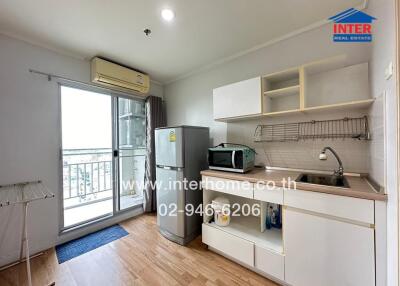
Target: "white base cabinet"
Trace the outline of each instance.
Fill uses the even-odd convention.
[[[224,253],[228,254],[233,258],[249,266],[254,267],[254,243],[238,237],[227,233],[211,226],[204,224],[202,226],[202,239],[204,243]]]
[[[280,280],[284,281],[284,256],[281,254],[272,252],[269,250],[255,244],[255,255],[254,260],[255,264],[255,268],[262,272],[274,277]]]
[[[226,232],[213,226],[208,225],[204,223],[202,226],[202,241],[210,247],[247,267],[273,278],[284,281],[284,255],[280,253],[272,251],[264,246],[257,243]]]
[[[205,244],[209,245],[212,249],[245,266],[284,285],[299,286],[383,286],[385,282],[385,243],[385,216],[385,203],[379,204],[378,213],[375,208],[377,201],[298,190],[285,190],[281,188],[270,189],[250,183],[237,182],[233,187],[228,184],[236,181],[213,177],[203,176],[203,206],[209,205],[216,196],[227,196],[231,202],[259,203],[261,207],[267,202],[282,204],[282,230],[265,230],[265,210],[261,209],[260,216],[246,217],[232,217],[229,226],[219,227],[212,223],[212,215],[204,215],[202,239]],[[376,241],[375,236],[379,238],[380,246]],[[376,248],[379,258],[374,254]]]
[[[284,209],[284,229],[285,261],[285,280],[288,284],[298,286],[340,286],[344,285],[349,286],[371,286],[375,285],[374,229],[366,226],[357,225],[346,222],[302,212],[288,208]]]

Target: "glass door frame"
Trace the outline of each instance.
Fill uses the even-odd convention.
[[[112,107],[113,109],[112,115],[113,113],[113,155],[117,154],[117,156],[113,156],[114,182],[114,215],[131,211],[142,207],[142,205],[135,205],[121,210],[121,198],[120,193],[121,189],[120,178],[120,166],[121,154],[119,141],[120,135],[119,105],[119,98],[138,101],[145,102],[145,99],[127,95],[119,93],[120,94],[115,94],[114,92],[110,92],[113,97]],[[145,110],[145,117],[147,114]],[[147,158],[144,159],[147,161]]]
[[[59,173],[59,190],[60,188],[59,203],[60,208],[59,213],[59,233],[62,234],[74,230],[84,228],[105,220],[110,219],[120,214],[135,210],[142,207],[142,205],[137,205],[121,210],[120,209],[120,203],[119,164],[120,157],[119,146],[119,126],[118,99],[121,98],[137,100],[143,102],[146,100],[133,95],[131,96],[125,93],[114,91],[104,88],[84,83],[64,81],[60,80],[58,83],[58,96],[59,102],[58,106],[59,116]],[[72,225],[65,227],[64,224],[64,200],[63,171],[63,167],[62,120],[62,95],[61,90],[63,86],[101,94],[110,96],[111,102],[112,137],[112,169],[113,201],[113,208],[112,213],[103,215]]]

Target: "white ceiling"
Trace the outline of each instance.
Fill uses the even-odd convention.
[[[327,18],[347,8],[360,5],[363,0],[180,0],[71,0],[67,1],[51,0],[0,0],[0,32],[21,38],[39,45],[88,59],[96,55],[102,56],[149,73],[153,79],[164,83],[227,57],[231,56]],[[165,23],[160,16],[160,10],[166,7],[172,8],[177,15],[173,23]],[[152,32],[150,37],[146,37],[142,31],[146,28],[150,28]]]

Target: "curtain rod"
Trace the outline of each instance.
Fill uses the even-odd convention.
[[[33,69],[29,69],[29,72],[35,74],[41,75],[47,77],[48,81],[51,81],[54,77],[54,79],[58,79],[62,81],[79,84],[79,85],[83,85],[91,88],[95,88],[100,89],[109,93],[120,94],[118,95],[136,97],[139,99],[144,100],[150,95],[147,95],[144,97],[141,95],[135,93],[125,92],[118,91],[103,87],[99,85],[94,84],[90,84],[82,81],[76,80],[61,76],[44,72]]]

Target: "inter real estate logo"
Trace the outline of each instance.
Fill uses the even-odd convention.
[[[333,42],[372,42],[372,23],[375,18],[361,11],[352,8],[333,16],[328,19],[334,22],[333,29]]]

